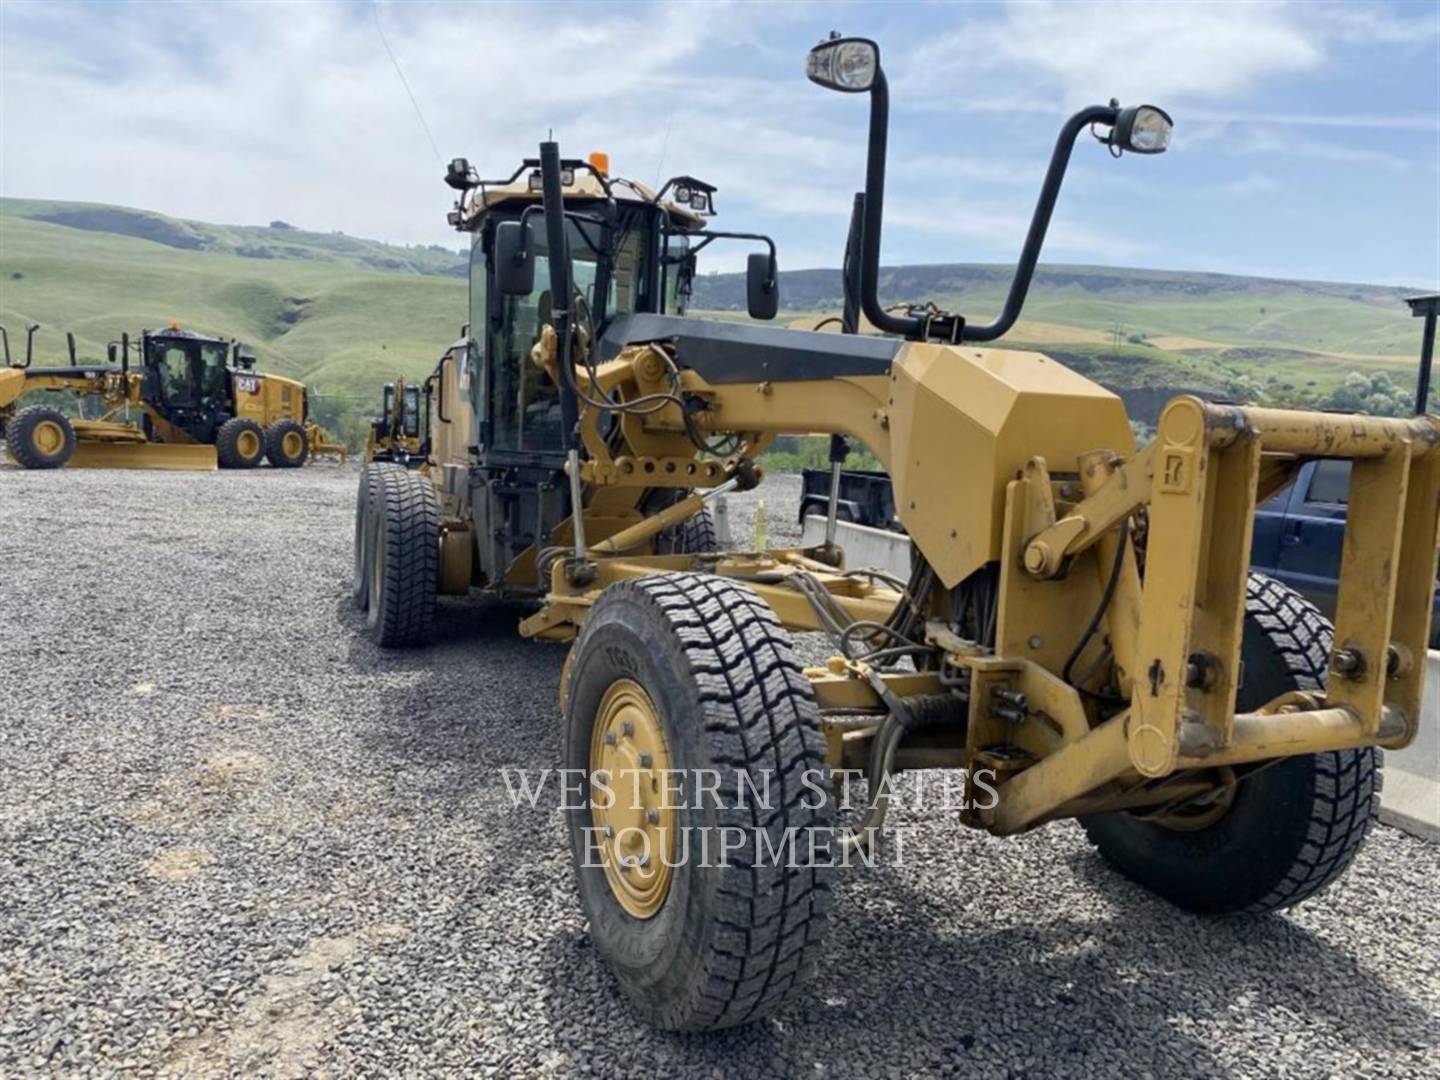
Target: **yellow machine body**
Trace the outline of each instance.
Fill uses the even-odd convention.
[[[99,418],[66,418],[74,433],[74,451],[65,463],[67,467],[214,471],[219,464],[215,445],[198,441],[191,433],[170,422],[156,404],[143,370],[93,367],[52,368],[33,371],[20,367],[0,367],[0,422],[11,418],[23,406],[46,394],[63,393],[100,408]],[[242,370],[225,371],[235,417],[252,421],[263,430],[286,420],[302,426],[312,459],[316,454],[332,453],[345,460],[348,448],[332,440],[324,428],[306,419],[306,393],[304,384],[291,378]],[[154,437],[149,439],[140,424],[127,418],[137,414],[147,420]],[[11,460],[16,460],[13,446],[7,443]]]

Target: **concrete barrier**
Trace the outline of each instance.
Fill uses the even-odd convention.
[[[1427,679],[1419,731],[1414,744],[1402,751],[1391,751],[1386,754],[1381,820],[1427,840],[1440,841],[1440,651],[1430,651],[1427,660]],[[910,538],[890,531],[838,521],[837,542],[846,553],[846,568],[879,567],[908,580],[910,569]],[[810,547],[824,542],[825,518],[811,515],[804,520],[802,544]]]
[[[1440,652],[1430,651],[1427,660],[1427,677],[1417,740],[1404,750],[1386,752],[1381,819],[1414,835],[1433,841],[1440,841]]]
[[[907,581],[910,574],[910,540],[908,536],[891,531],[841,521],[837,523],[836,542],[845,553],[846,569],[875,568],[883,569]],[[810,515],[805,518],[802,531],[802,546],[816,546],[824,543],[825,536],[825,517]]]

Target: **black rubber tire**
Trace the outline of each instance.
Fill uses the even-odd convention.
[[[64,466],[75,452],[76,436],[70,420],[58,410],[50,406],[38,405],[19,410],[7,424],[6,441],[10,456],[25,469],[56,469]],[[59,427],[63,436],[63,444],[49,453],[35,444],[34,438],[41,425],[53,424]]]
[[[1229,810],[1211,826],[1192,831],[1176,830],[1120,812],[1081,819],[1086,832],[1104,858],[1124,875],[1186,909],[1207,914],[1264,913],[1292,906],[1320,892],[1349,867],[1379,811],[1381,751],[1362,749],[1293,757],[1274,763],[1241,782]],[[1289,691],[1323,686],[1332,639],[1332,625],[1300,594],[1267,577],[1251,573],[1247,589],[1246,631],[1242,649],[1244,672],[1237,708],[1250,711]]]
[[[303,466],[308,459],[310,450],[308,435],[302,425],[291,419],[282,419],[265,431],[265,455],[271,466],[278,468],[297,468]],[[302,446],[297,454],[288,454],[284,447],[285,438],[291,434],[299,434]]]
[[[593,942],[639,1014],[651,1025],[670,1030],[709,1030],[752,1021],[769,1013],[811,974],[820,950],[830,906],[832,870],[825,864],[834,822],[824,741],[811,688],[783,628],[769,607],[743,586],[710,574],[668,573],[617,583],[603,593],[588,616],[569,663],[564,753],[567,767],[588,773],[591,732],[605,690],[618,678],[634,679],[649,693],[663,724],[672,769],[688,777],[701,768],[721,771],[718,798],[678,809],[678,828],[693,830],[739,827],[747,839],[744,847],[706,860],[680,859],[661,908],[649,919],[634,918],[616,901],[601,866],[586,858],[585,830],[593,821],[587,807],[567,814],[579,892]],[[788,836],[816,836],[816,856],[788,866],[758,855],[757,830],[766,831],[772,851]],[[740,771],[754,777],[759,791],[769,773],[768,810],[741,788]]]
[[[440,521],[438,501],[428,477],[390,466],[378,472],[378,484],[370,492],[368,510],[371,532],[368,560],[371,572],[366,591],[366,624],[371,638],[382,647],[393,648],[426,644],[431,634],[438,590]]]
[[[655,546],[656,554],[664,555],[681,554],[706,554],[720,551],[717,528],[709,507],[705,506],[690,517],[670,529],[664,531],[656,537]]]
[[[373,531],[372,509],[379,501],[380,474],[386,468],[396,468],[388,463],[369,463],[363,467],[358,486],[356,502],[353,557],[352,598],[357,608],[364,611],[367,607],[370,566],[369,558]]]
[[[222,468],[235,469],[250,469],[259,465],[264,456],[266,442],[263,429],[255,421],[237,417],[226,421],[220,428],[216,437],[217,461]],[[256,451],[252,454],[245,453],[240,446],[242,433],[253,433],[256,438]]]

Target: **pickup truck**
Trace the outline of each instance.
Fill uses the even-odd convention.
[[[1322,460],[1303,465],[1295,482],[1257,509],[1252,546],[1252,567],[1289,585],[1307,597],[1329,617],[1333,617],[1347,509],[1350,474],[1350,461]],[[1432,618],[1432,649],[1440,644],[1440,597],[1435,598],[1435,614]]]
[[[1351,463],[1339,460],[1321,460],[1303,465],[1294,483],[1257,508],[1252,546],[1252,567],[1291,586],[1309,599],[1328,617],[1333,618],[1347,507]],[[882,472],[842,471],[838,519],[901,533],[888,476]],[[804,470],[800,514],[802,524],[807,515],[826,515],[830,477],[828,470],[808,469]],[[1435,597],[1431,647],[1440,649],[1440,596]]]

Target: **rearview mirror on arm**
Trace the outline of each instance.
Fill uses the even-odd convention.
[[[535,264],[533,246],[530,241],[528,225],[523,225],[519,222],[504,222],[496,228],[494,246],[495,274],[496,287],[501,294],[507,296],[528,296],[534,289]]]
[[[749,255],[747,262],[747,308],[751,319],[769,320],[774,319],[779,309],[778,267],[777,262],[770,254],[757,252]]]

